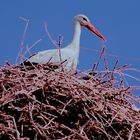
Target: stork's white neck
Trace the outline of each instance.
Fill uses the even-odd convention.
[[[79,51],[80,43],[81,27],[81,26],[79,22],[78,21],[74,21],[74,29],[73,38],[70,44],[70,47],[74,49],[76,50],[74,51]]]

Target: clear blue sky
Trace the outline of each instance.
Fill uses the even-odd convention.
[[[32,53],[43,50],[48,49],[54,48],[54,47],[49,40],[45,32],[43,24],[46,20],[49,30],[54,39],[58,39],[58,35],[63,35],[64,38],[62,46],[66,46],[71,40],[73,28],[72,25],[72,19],[74,15],[80,14],[84,14],[88,16],[90,20],[100,31],[104,35],[107,40],[106,45],[106,52],[109,54],[113,54],[119,56],[119,61],[120,65],[127,64],[132,64],[132,68],[133,67],[140,69],[140,46],[139,42],[140,38],[140,0],[115,0],[117,1],[109,0],[105,1],[101,0],[90,0],[86,1],[78,0],[60,0],[62,1],[54,0],[26,0],[22,1],[16,0],[1,0],[0,5],[0,64],[4,64],[5,61],[8,60],[14,63],[18,53],[22,34],[25,25],[23,21],[19,19],[20,16],[30,19],[28,31],[25,40],[24,44],[32,45],[36,41],[41,38],[42,42],[33,49],[32,48]],[[89,32],[85,29],[83,29],[81,39],[81,46],[88,48],[97,50],[101,50],[102,42],[95,36]],[[79,69],[87,69],[91,68],[93,64],[97,59],[98,53],[94,51],[89,51],[82,48],[81,47]],[[115,64],[116,58],[108,56],[108,62],[110,67]],[[138,78],[140,78],[140,73],[131,73]],[[136,84],[139,85],[139,83]]]

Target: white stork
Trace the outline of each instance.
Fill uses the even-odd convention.
[[[101,33],[91,24],[87,16],[83,15],[78,15],[74,17],[74,31],[72,40],[70,44],[64,48],[58,49],[54,49],[42,51],[39,52],[35,55],[34,55],[25,61],[27,62],[43,64],[45,64],[49,61],[53,63],[54,64],[60,64],[62,62],[65,61],[63,64],[64,70],[76,70],[79,58],[80,40],[81,31],[81,27],[85,27],[87,28],[95,34],[101,39],[104,41],[105,41],[105,39]],[[61,55],[61,59],[60,58]],[[60,63],[60,59],[61,61]]]

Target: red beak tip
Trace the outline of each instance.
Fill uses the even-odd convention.
[[[107,42],[107,41],[103,36],[102,40],[105,42]]]

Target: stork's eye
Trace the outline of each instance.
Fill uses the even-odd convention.
[[[87,21],[88,20],[84,17],[83,16],[83,20]]]

